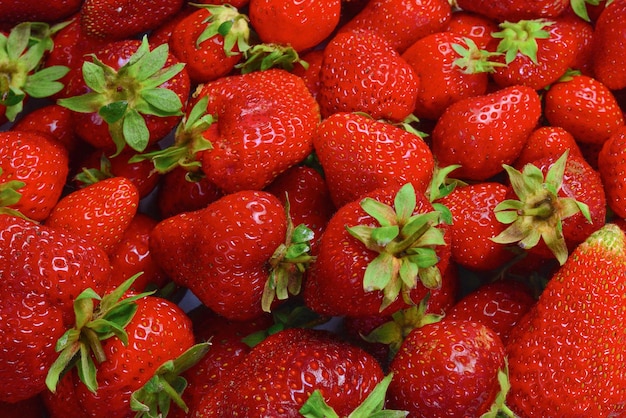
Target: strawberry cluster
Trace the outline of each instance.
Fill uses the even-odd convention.
[[[626,0],[253,0],[223,1],[7,0],[0,2],[0,405],[3,417],[91,418],[162,417],[626,417],[626,108]]]

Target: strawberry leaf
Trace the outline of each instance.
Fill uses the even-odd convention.
[[[169,116],[178,113],[182,107],[182,103],[177,94],[170,90],[162,88],[154,88],[152,89],[145,89],[140,92],[140,97],[150,106],[137,106],[138,111],[143,114],[150,114],[160,116]]]
[[[139,152],[144,151],[149,142],[150,133],[149,132],[144,118],[134,109],[129,109],[126,114],[123,121],[123,134],[125,141],[130,147]]]
[[[83,62],[82,69],[83,78],[86,85],[96,93],[104,93],[106,89],[105,72],[102,66],[86,60]]]

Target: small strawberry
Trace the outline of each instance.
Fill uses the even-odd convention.
[[[626,177],[625,153],[626,147],[626,129],[622,128],[610,137],[604,144],[598,158],[598,167],[606,195],[608,204],[612,211],[619,217],[626,218],[626,184],[624,180]]]
[[[83,29],[90,37],[113,41],[131,38],[142,33],[157,27],[182,8],[184,0],[168,0],[124,2],[119,2],[111,0],[84,0],[80,10],[80,22]]]
[[[300,52],[315,47],[331,35],[339,23],[341,4],[341,0],[321,0],[304,2],[293,0],[289,1],[277,0],[250,0],[248,10],[250,21],[261,42],[288,45]]]
[[[591,77],[583,75],[574,75],[552,85],[545,95],[545,101],[544,116],[551,125],[562,127],[572,134],[579,143],[603,144],[615,131],[624,126],[624,116],[617,100],[609,88],[601,82]]]
[[[411,181],[418,191],[424,192],[430,183],[434,168],[434,159],[431,151],[425,141],[417,135],[383,121],[378,121],[363,115],[344,112],[338,112],[323,120],[317,128],[313,141],[315,152],[323,169],[327,185],[334,204],[338,208],[378,188],[395,185],[399,186]]]
[[[340,28],[340,32],[345,32],[364,29],[373,31],[388,42],[392,48],[401,53],[419,39],[430,34],[445,30],[450,19],[452,11],[450,3],[444,0],[429,0],[418,2],[411,0],[371,0],[366,3],[359,13],[347,22]]]
[[[43,133],[24,131],[11,131],[0,132],[0,204],[1,212],[8,210],[18,211],[22,215],[37,221],[41,221],[47,218],[60,198],[65,184],[69,169],[69,163],[66,149],[60,143]]]
[[[531,132],[535,129],[541,115],[541,101],[535,90],[526,86],[512,86],[483,95],[464,99],[450,105],[437,121],[432,134],[432,150],[440,166],[461,165],[454,173],[459,179],[486,180],[502,171],[502,164],[510,164],[514,162]]]
[[[626,2],[620,0],[609,2],[599,15],[595,24],[593,45],[594,51],[593,59],[592,63],[593,73],[597,79],[611,90],[619,90],[626,87],[626,56],[624,53],[624,44],[620,40],[626,35]]]
[[[549,281],[536,304],[511,332],[506,349],[509,364],[510,390],[506,400],[508,407],[519,416],[563,417],[568,416],[622,416],[625,410],[626,388],[622,383],[626,370],[625,364],[622,360],[626,352],[626,342],[623,331],[623,321],[626,305],[622,302],[626,291],[626,258],[624,233],[615,225],[607,224],[592,234],[578,246],[565,263]],[[601,373],[589,372],[602,369]]]
[[[464,10],[481,14],[500,22],[506,21],[515,22],[525,19],[552,18],[558,16],[566,10],[569,4],[569,0],[535,0],[531,2],[523,0],[506,0],[498,2],[493,2],[489,0],[458,0],[456,3],[458,7]]]
[[[559,158],[565,151],[569,151],[569,155],[579,157],[583,156],[581,149],[572,134],[560,126],[541,126],[533,131],[528,138],[522,150],[512,166],[521,171],[525,165],[545,157],[553,156]]]
[[[322,117],[326,118],[337,112],[362,112],[368,114],[375,119],[386,119],[395,122],[400,122],[407,118],[413,111],[420,81],[414,70],[386,40],[375,32],[370,30],[343,31],[331,39],[324,49],[324,56],[320,73],[321,84],[317,99],[320,104]],[[367,60],[362,59],[367,55]]]
[[[82,189],[75,190],[59,200],[44,223],[48,226],[70,231],[96,243],[109,253],[119,242],[138,210],[139,197],[137,189],[131,181],[124,177],[112,177],[95,183]]]

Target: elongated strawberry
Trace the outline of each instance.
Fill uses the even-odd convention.
[[[139,198],[138,191],[131,181],[124,177],[112,177],[95,183],[85,188],[76,190],[62,198],[55,206],[45,222],[48,226],[70,231],[96,243],[109,253],[121,239],[137,211]]]
[[[597,19],[594,31],[594,51],[592,65],[593,73],[598,80],[607,86],[610,90],[618,90],[626,87],[626,73],[624,70],[626,66],[623,43],[618,40],[623,37],[626,32],[626,2],[622,1],[615,1],[607,4]]]
[[[611,136],[604,144],[598,158],[598,167],[606,195],[608,204],[612,211],[618,216],[622,218],[626,218],[626,185],[624,181],[626,170],[624,159],[626,140],[626,130],[622,128],[621,130]]]
[[[385,119],[400,123],[413,112],[420,82],[414,70],[385,39],[372,30],[363,29],[338,33],[326,46],[320,74],[321,83],[318,98],[322,116],[326,118],[337,112],[362,112],[370,115],[375,119]],[[362,60],[364,56],[368,57],[367,61]]]
[[[541,114],[541,103],[538,95],[532,88],[525,86],[512,86],[487,94],[461,100],[449,106],[437,121],[432,134],[432,150],[440,166],[461,165],[454,174],[461,179],[486,180],[502,171],[502,164],[511,164],[516,159],[529,135],[535,129]]]
[[[426,142],[418,136],[383,121],[377,121],[366,116],[347,112],[338,112],[323,120],[317,128],[313,141],[316,154],[322,167],[332,200],[337,208],[357,199],[367,193],[384,186],[401,185],[411,181],[419,191],[424,192],[430,182],[434,168],[434,158]]]
[[[607,224],[587,238],[571,255],[566,262],[549,281],[537,303],[512,331],[506,349],[509,362],[510,391],[506,401],[510,409],[523,416],[561,417],[566,416],[607,416],[623,414],[626,388],[620,383],[626,371],[621,359],[626,351],[626,343],[622,330],[622,319],[625,306],[621,302],[626,284],[625,234],[615,225]],[[589,373],[589,370],[602,370],[602,373]]]

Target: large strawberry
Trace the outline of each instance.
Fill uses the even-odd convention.
[[[422,138],[399,127],[355,113],[340,112],[332,115],[321,122],[316,131],[313,141],[315,152],[324,171],[325,178],[334,204],[338,208],[378,188],[394,185],[399,186],[411,181],[419,191],[424,192],[431,180],[434,168],[434,158],[427,144]]]
[[[620,40],[626,35],[626,2],[622,0],[617,1],[607,2],[606,8],[602,11],[595,24],[594,37],[594,52],[592,64],[593,73],[598,80],[607,86],[610,90],[618,90],[626,87],[626,56],[624,53],[624,44]]]
[[[432,134],[432,150],[440,166],[461,165],[454,173],[460,179],[485,180],[503,171],[502,164],[511,164],[516,159],[529,135],[535,128],[541,115],[541,101],[535,90],[526,86],[511,86],[491,93],[461,100],[449,106],[437,121]]]
[[[19,131],[0,132],[0,212],[6,212],[7,209],[17,211],[25,216],[38,221],[43,221],[49,215],[61,196],[69,170],[67,150],[59,143],[44,133]]]
[[[183,63],[179,62],[169,51],[167,45],[161,45],[151,50],[145,36],[142,41],[133,39],[108,43],[101,49],[84,61],[82,65],[82,77],[73,80],[85,94],[61,99],[57,102],[63,106],[75,111],[76,133],[87,142],[110,153],[119,153],[127,145],[137,151],[143,151],[148,145],[156,143],[168,134],[181,120],[190,90],[190,80]]]
[[[569,4],[568,0],[535,0],[531,1],[519,0],[506,0],[497,2],[493,2],[489,0],[458,0],[457,4],[461,9],[481,14],[498,21],[506,21],[515,22],[524,19],[549,18],[558,16],[565,11]]]
[[[154,257],[166,273],[177,283],[188,288],[208,307],[227,318],[243,320],[254,318],[273,307],[276,299],[285,299],[290,294],[299,293],[302,272],[310,260],[306,255],[308,248],[307,241],[310,237],[307,228],[294,228],[288,224],[284,208],[279,199],[270,193],[259,191],[242,191],[226,195],[200,210],[173,216],[159,223],[153,230],[150,241],[150,248]]]
[[[0,364],[0,373],[3,383],[0,387],[0,400],[13,402],[31,397],[44,390],[46,373],[57,357],[55,343],[73,323],[73,300],[85,289],[90,287],[99,294],[108,287],[111,279],[111,268],[105,252],[100,248],[76,235],[11,216],[0,215],[0,306],[0,352],[3,360]]]
[[[507,398],[507,406],[521,416],[559,417],[570,416],[618,416],[625,411],[626,387],[622,384],[626,373],[626,365],[622,360],[626,353],[626,337],[623,331],[623,321],[626,305],[622,302],[626,289],[625,234],[615,225],[608,224],[587,238],[573,253],[547,284],[537,303],[512,331],[506,349],[508,358],[511,389]]]
[[[598,167],[606,195],[608,205],[617,216],[622,218],[626,218],[626,184],[624,180],[626,177],[625,149],[626,151],[626,129],[622,129],[611,136],[604,144],[598,158]]]
[[[320,74],[320,89],[317,97],[323,118],[338,112],[363,112],[377,119],[384,119],[400,122],[407,118],[414,110],[420,80],[413,69],[388,42],[374,31],[363,29],[338,33],[326,46]]]

